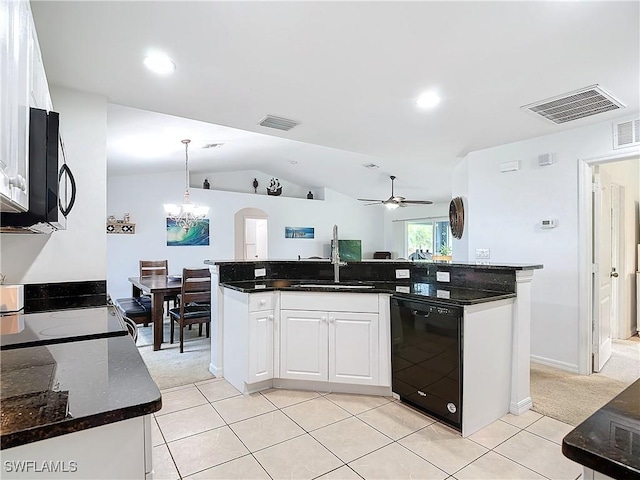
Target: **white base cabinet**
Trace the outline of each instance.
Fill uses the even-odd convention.
[[[150,428],[151,415],[146,415],[55,437],[20,446],[2,450],[2,479],[153,479],[151,458],[152,446]]]
[[[308,311],[282,310],[280,318],[281,324],[280,351],[280,371],[279,378],[371,385],[379,385],[378,364],[378,327],[378,314],[361,312]]]
[[[323,385],[351,385],[361,387],[391,387],[390,364],[389,295],[361,293],[289,292],[268,292],[246,293],[224,288],[222,297],[223,339],[223,377],[242,393],[249,393],[273,386],[275,380],[298,381],[301,388]]]
[[[224,378],[242,393],[249,393],[255,390],[248,386],[273,378],[274,358],[274,332],[275,310],[278,296],[276,292],[264,292],[248,294],[229,289],[224,289],[223,308],[223,366]]]

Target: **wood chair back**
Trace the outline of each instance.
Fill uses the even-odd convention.
[[[202,325],[206,325],[206,337],[210,338],[210,333],[211,313],[210,309],[211,295],[211,274],[208,268],[200,269],[190,269],[184,268],[182,276],[181,299],[179,308],[170,309],[169,314],[171,318],[170,337],[170,342],[173,343],[174,337],[174,323],[178,323],[179,328],[180,346],[180,353],[183,353],[184,345],[184,327],[199,324],[198,334],[202,336]]]
[[[157,276],[168,276],[168,260],[140,260],[139,265],[139,269],[140,277]]]
[[[182,285],[181,293],[182,297],[181,308],[185,305],[192,303],[209,303],[211,299],[211,274],[208,268],[198,269],[191,269],[183,268]]]

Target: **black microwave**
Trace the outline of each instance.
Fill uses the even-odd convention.
[[[0,231],[11,233],[31,232],[36,233],[47,233],[66,228],[66,219],[75,203],[76,191],[75,179],[66,163],[64,145],[60,136],[59,113],[30,107],[29,140],[29,167],[28,172],[29,194],[29,211],[20,213],[10,213],[2,212],[0,216]]]

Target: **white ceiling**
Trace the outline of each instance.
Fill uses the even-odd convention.
[[[191,138],[190,171],[203,172],[255,169],[304,185],[324,186],[354,197],[387,198],[390,190],[389,173],[397,176],[395,192],[413,199],[450,200],[451,171],[468,152],[599,122],[639,111],[640,59],[640,3],[603,1],[527,2],[357,2],[79,1],[75,2],[31,1],[49,84],[105,95],[108,99],[108,173],[179,170],[184,168],[182,138]],[[557,126],[520,110],[520,106],[595,84],[601,85],[628,106],[625,111],[610,112]],[[141,60],[153,48],[167,53],[178,67],[172,75],[160,77],[145,69]],[[267,113],[302,122],[288,133],[257,125]],[[415,108],[415,98],[425,89],[437,89],[443,102],[429,112]],[[224,147],[202,151],[202,144],[224,142]],[[367,171],[361,164],[377,163],[381,168]]]

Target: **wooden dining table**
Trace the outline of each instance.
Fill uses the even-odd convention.
[[[151,295],[152,311],[151,313],[153,325],[153,351],[161,350],[161,345],[164,340],[163,335],[163,309],[165,296],[174,296],[181,293],[182,280],[180,276],[168,275],[170,276],[159,276],[129,277],[128,279],[132,285],[132,296],[137,297],[143,294]]]

